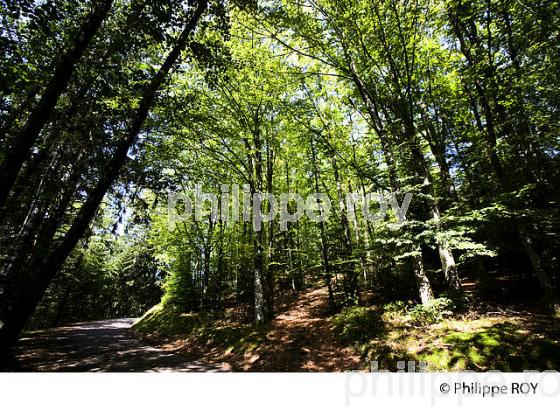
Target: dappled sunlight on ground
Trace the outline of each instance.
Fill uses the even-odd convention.
[[[205,361],[213,363],[228,363],[234,371],[337,371],[358,370],[364,367],[360,358],[351,347],[345,346],[335,337],[332,325],[327,315],[327,294],[325,288],[315,288],[301,293],[280,306],[280,313],[270,324],[259,326],[237,322],[229,319],[202,320],[194,315],[186,316],[160,312],[148,319],[140,326],[143,332],[157,338],[157,332],[150,332],[155,329],[164,329],[165,337],[161,339],[165,349],[180,350],[186,355],[195,358],[203,357]],[[167,332],[170,328],[178,332],[175,337]],[[177,321],[182,323],[183,333],[178,328]]]
[[[388,334],[382,339],[372,339],[361,346],[362,353],[370,360],[380,361],[380,367],[393,370],[397,360],[426,361],[430,371],[444,370],[449,371],[471,370],[480,371],[496,370],[505,371],[542,370],[560,370],[560,321],[553,317],[525,312],[518,312],[514,314],[481,314],[470,318],[459,317],[447,319],[439,323],[422,327],[415,327],[402,322],[394,321],[387,324]]]
[[[406,314],[390,313],[380,306],[346,308],[336,316],[329,316],[326,288],[318,287],[290,295],[280,303],[278,316],[269,324],[257,325],[234,319],[226,314],[207,312],[183,314],[155,307],[131,330],[134,319],[123,319],[75,324],[48,330],[29,332],[20,341],[16,349],[17,365],[11,370],[26,371],[143,371],[149,372],[236,371],[329,371],[367,370],[371,361],[378,361],[380,369],[395,370],[397,361],[426,361],[430,371],[492,370],[511,371],[560,369],[560,319],[537,313],[504,310],[455,314],[437,323],[417,326]]]
[[[139,340],[130,330],[134,319],[111,320],[76,324],[48,330],[30,332],[23,337],[18,344],[15,354],[16,362],[13,368],[8,370],[23,371],[81,371],[96,372],[113,371],[180,372],[203,371],[218,371],[229,370],[224,367],[215,366],[201,361],[192,361],[180,354],[147,344]]]
[[[256,361],[245,366],[244,370],[297,371],[337,371],[356,370],[360,368],[360,359],[351,348],[342,346],[335,336],[332,325],[326,317],[327,307],[327,294],[325,288],[318,288],[305,293],[286,311],[281,314],[273,321],[272,328],[267,335],[267,342],[255,353],[260,357]]]

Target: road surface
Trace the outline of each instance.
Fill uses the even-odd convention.
[[[52,329],[31,332],[24,335],[20,340],[15,350],[16,364],[7,370],[19,371],[49,371],[112,372],[180,372],[223,371],[225,368],[198,361],[193,361],[178,353],[167,351],[149,344],[137,338],[130,329],[135,319],[117,319],[74,324]]]

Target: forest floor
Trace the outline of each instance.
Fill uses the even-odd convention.
[[[203,357],[205,361],[221,367],[227,366],[233,371],[319,371],[334,372],[363,369],[361,358],[352,347],[344,345],[336,336],[331,322],[328,317],[327,294],[325,288],[320,287],[305,291],[279,302],[279,313],[269,325],[257,326],[236,323],[229,320],[215,320],[210,324],[197,325],[194,331],[172,340],[174,337],[162,339],[152,332],[149,337],[153,340],[165,341],[161,347],[173,351],[179,351],[194,359]],[[181,315],[187,318],[191,315]]]
[[[395,370],[398,361],[426,362],[428,371],[494,370],[509,371],[536,370],[560,370],[560,319],[527,309],[493,306],[456,313],[435,323],[419,325],[412,321],[409,314],[390,311],[387,307],[368,302],[369,306],[346,308],[334,316],[329,313],[325,287],[316,287],[299,292],[286,292],[276,302],[278,313],[273,321],[265,325],[256,326],[247,320],[247,314],[233,310],[217,313],[178,313],[155,306],[132,326],[133,318],[73,324],[57,328],[26,333],[15,350],[16,364],[9,370],[24,371],[292,371],[333,372],[353,370],[368,370],[372,361],[377,361],[382,369]]]
[[[331,372],[351,370],[357,370],[361,368],[361,361],[359,356],[350,346],[345,346],[337,339],[332,324],[328,319],[327,293],[326,288],[317,288],[303,293],[272,321],[271,327],[266,336],[266,341],[261,345],[241,363],[243,370],[276,371],[324,371]]]
[[[507,371],[538,370],[560,370],[560,319],[536,312],[495,307],[455,314],[436,323],[415,326],[408,316],[389,314],[380,306],[354,308],[329,317],[327,306],[327,292],[323,286],[292,294],[288,301],[278,301],[278,315],[269,325],[258,326],[233,320],[231,316],[206,316],[199,314],[171,314],[158,307],[149,312],[135,327],[136,333],[161,345],[163,349],[184,354],[194,360],[202,360],[216,366],[237,371],[328,371],[369,370],[372,361],[378,361],[380,368],[394,370],[398,361],[426,362],[428,371],[495,370]]]

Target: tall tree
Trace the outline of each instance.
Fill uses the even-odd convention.
[[[46,258],[32,267],[32,271],[27,276],[31,279],[10,289],[7,295],[9,302],[8,309],[4,314],[3,325],[0,331],[0,351],[5,352],[13,344],[52,280],[87,229],[107,191],[118,176],[121,169],[126,161],[129,150],[136,140],[154,102],[158,91],[164,82],[186,46],[201,17],[206,10],[208,3],[204,0],[199,0],[193,10],[177,40],[164,61],[143,92],[137,109],[108,164],[104,168],[103,173],[96,185],[90,193],[60,243],[50,253]]]

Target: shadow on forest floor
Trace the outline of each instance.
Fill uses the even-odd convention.
[[[327,315],[326,292],[323,288],[302,292],[299,297],[291,298],[282,305],[282,311],[270,324],[258,326],[246,324],[222,317],[197,314],[174,314],[157,307],[148,312],[145,317],[133,328],[139,333],[152,339],[165,341],[164,348],[180,350],[189,357],[201,357],[213,363],[227,362],[233,370],[244,371],[341,371],[360,368],[360,358],[350,347],[346,346],[335,337],[332,325]]]
[[[430,371],[442,370],[451,371],[473,370],[477,371],[498,370],[502,371],[545,370],[560,370],[560,321],[556,318],[519,312],[517,315],[482,316],[474,319],[454,318],[447,319],[440,323],[424,327],[416,327],[399,324],[387,325],[391,329],[385,339],[374,339],[361,346],[361,350],[367,359],[380,361],[380,368],[395,370],[397,360],[425,361]]]
[[[492,370],[511,371],[560,369],[560,319],[534,313],[506,311],[455,315],[432,325],[417,326],[406,314],[391,313],[378,306],[346,308],[332,317],[328,314],[326,289],[314,288],[291,296],[279,304],[281,312],[270,324],[257,326],[239,320],[227,313],[204,313],[182,314],[154,307],[134,327],[135,336],[130,330],[132,319],[125,319],[74,324],[59,328],[28,333],[16,347],[17,366],[10,370],[53,371],[330,371],[367,370],[372,360],[378,361],[380,369],[395,370],[398,361],[425,361],[430,371]],[[159,346],[140,340],[137,336],[156,342]]]
[[[527,312],[507,312],[472,313],[464,316],[456,315],[432,325],[415,326],[404,318],[386,316],[381,307],[360,307],[348,308],[330,318],[327,312],[327,296],[324,288],[315,288],[304,292],[284,305],[281,312],[268,326],[256,326],[221,317],[196,314],[171,314],[158,308],[148,314],[135,328],[140,334],[156,336],[158,340],[166,339],[166,348],[180,351],[192,357],[215,363],[227,362],[235,371],[339,371],[368,369],[372,360],[378,361],[381,369],[396,370],[396,362],[405,360],[426,361],[430,371],[491,370],[510,371],[560,369],[560,319]]]

